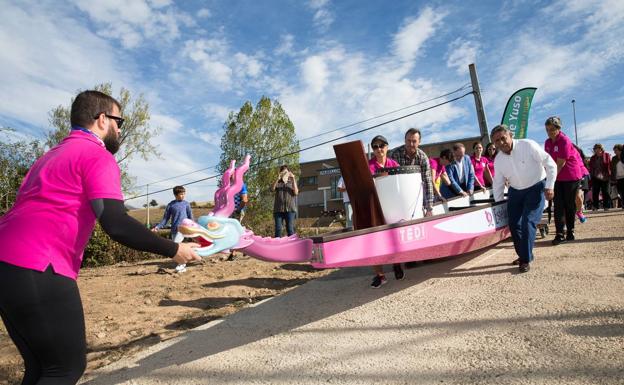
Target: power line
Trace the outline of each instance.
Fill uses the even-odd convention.
[[[343,126],[305,138],[299,140],[299,143],[342,130],[383,117],[420,105],[454,94],[471,87],[471,83],[467,83],[455,90],[442,95],[438,96],[407,106],[388,112],[363,120]],[[174,179],[210,169],[215,169],[219,164],[200,169],[183,174],[171,177],[137,186],[136,188],[146,187],[148,185],[154,185],[158,183]]]
[[[461,87],[455,90],[445,94],[426,100],[404,107],[370,118],[354,123],[350,124],[325,132],[306,138],[299,140],[301,142],[316,138],[327,134],[342,130],[348,128],[380,118],[398,112],[442,98],[456,93],[468,88],[472,88],[470,83],[466,83]]]
[[[383,126],[429,110],[454,102],[474,93],[473,90],[462,95],[437,104],[384,122],[336,138],[285,154],[260,162],[250,165],[250,168],[254,168],[263,164],[272,162],[279,159],[299,153],[334,142],[338,140],[343,139]],[[183,184],[183,186],[187,186],[193,184],[203,181],[213,179],[218,177],[222,174],[218,174],[212,176]],[[124,199],[127,200],[135,199],[169,190],[171,189],[164,189],[140,195]]]

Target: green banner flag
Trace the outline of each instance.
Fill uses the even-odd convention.
[[[526,138],[530,107],[534,95],[537,88],[533,87],[527,87],[516,91],[509,99],[504,112],[501,123],[507,125],[514,134],[514,138],[518,139],[522,139]]]

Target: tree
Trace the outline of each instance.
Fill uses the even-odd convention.
[[[224,125],[224,133],[221,139],[221,146],[222,152],[217,170],[222,174],[229,166],[230,160],[236,159],[239,165],[248,153],[251,157],[251,163],[259,165],[250,168],[245,175],[248,191],[249,204],[247,210],[246,225],[252,228],[258,233],[271,233],[270,226],[266,228],[266,223],[271,223],[274,196],[271,190],[273,182],[277,179],[279,166],[286,163],[295,175],[299,175],[299,144],[296,138],[295,129],[293,124],[279,102],[273,102],[267,97],[263,96],[254,108],[248,100],[240,109],[238,113],[230,112],[227,120]]]
[[[5,212],[12,206],[15,201],[17,192],[23,179],[32,165],[43,153],[43,146],[39,141],[35,140],[30,141],[26,140],[16,140],[8,134],[14,130],[10,128],[0,128],[0,132],[3,132],[2,140],[0,140],[0,211]]]
[[[149,204],[151,207],[155,207],[159,205],[158,204],[156,200],[154,199],[152,199]]]
[[[149,105],[141,93],[134,101],[129,90],[122,87],[117,98],[121,106],[122,116],[125,120],[121,133],[120,141],[122,145],[119,151],[115,156],[121,170],[122,186],[125,193],[130,193],[135,179],[128,174],[128,161],[137,156],[147,161],[152,156],[161,157],[151,140],[160,133],[161,127],[151,127],[149,123],[150,118]],[[49,148],[53,147],[69,134],[71,128],[70,115],[72,99],[69,106],[60,105],[49,112],[49,121],[53,128],[47,135],[45,144]],[[112,96],[112,83],[103,83],[92,88]]]

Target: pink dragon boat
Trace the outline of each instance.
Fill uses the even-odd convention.
[[[389,264],[434,259],[459,255],[494,245],[509,236],[506,202],[493,203],[488,190],[476,193],[471,197],[457,197],[434,205],[433,216],[423,218],[421,177],[417,170],[407,168],[389,174],[383,173],[374,179],[369,172],[362,143],[358,141],[334,146],[354,211],[354,230],[348,229],[309,238],[300,238],[296,236],[277,238],[261,237],[242,227],[238,221],[227,217],[233,212],[233,196],[241,189],[243,173],[249,168],[249,156],[240,168],[235,168],[235,161],[223,175],[222,186],[215,194],[215,208],[209,216],[200,217],[197,223],[185,220],[179,228],[179,233],[194,239],[202,245],[197,252],[204,257],[228,249],[237,249],[250,256],[269,262],[309,263],[316,268],[329,268]]]

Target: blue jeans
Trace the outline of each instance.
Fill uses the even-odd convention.
[[[275,228],[275,237],[277,238],[281,237],[282,227],[282,221],[285,220],[286,222],[286,227],[288,236],[295,234],[294,228],[294,224],[295,212],[274,212]]]
[[[532,252],[536,234],[536,228],[541,219],[545,203],[544,193],[545,183],[543,180],[528,188],[521,190],[517,190],[513,188],[509,188],[508,197],[508,206],[507,206],[509,226],[513,241],[515,250],[519,258],[521,263],[528,263],[532,261],[534,256]]]

